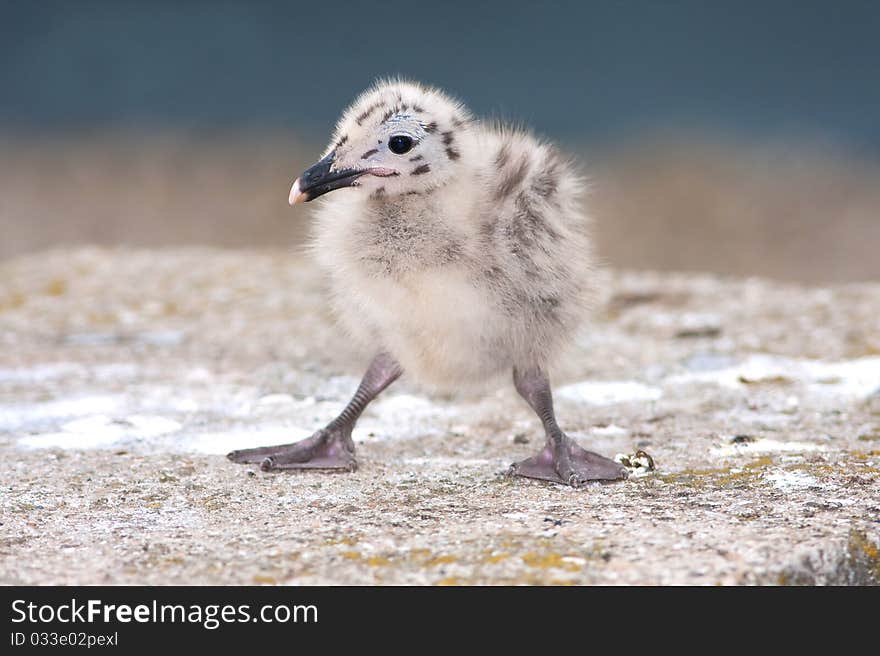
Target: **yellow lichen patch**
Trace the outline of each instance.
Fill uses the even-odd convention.
[[[748,463],[743,466],[744,469],[758,469],[769,466],[774,464],[773,458],[770,456],[762,456]]]
[[[581,566],[576,563],[566,559],[566,557],[558,553],[553,553],[539,554],[534,552],[530,552],[520,556],[524,563],[530,567],[543,569],[552,568],[558,568],[573,572],[581,571]]]
[[[807,471],[813,473],[845,473],[845,469],[840,467],[822,463],[797,463],[783,466],[786,471]]]
[[[744,376],[739,376],[737,380],[741,383],[751,385],[775,385],[786,386],[794,384],[794,381],[784,376],[775,376],[760,378],[748,378]]]
[[[501,562],[509,558],[510,554],[503,552],[491,552],[491,550],[485,558],[483,562],[493,564]]]
[[[5,298],[0,297],[0,312],[20,308],[25,302],[25,296],[17,292],[12,292]]]
[[[869,558],[873,561],[876,561],[880,556],[880,549],[875,544],[868,540],[866,534],[856,531],[852,531],[850,538],[850,547],[854,546],[865,554]]]
[[[880,585],[880,546],[868,538],[864,532],[853,529],[850,533],[847,551],[849,559],[857,563],[862,563],[867,570],[867,574],[873,579],[873,584]]]
[[[381,556],[375,556],[365,557],[361,552],[355,551],[345,551],[340,554],[342,558],[353,561],[361,561],[371,567],[382,567],[390,565],[393,562],[389,558]]]
[[[692,469],[686,469],[676,472],[660,475],[659,479],[666,483],[687,485],[693,487],[717,486],[724,487],[737,484],[754,482],[760,479],[764,469],[773,465],[774,461],[771,456],[766,455],[755,459],[743,465],[718,468]]]
[[[455,563],[458,559],[454,556],[446,555],[444,556],[438,556],[429,560],[425,564],[425,566],[430,567],[445,564]]]
[[[256,574],[252,580],[252,584],[257,585],[276,585],[279,581],[273,576],[261,574]]]
[[[49,296],[61,296],[65,294],[67,290],[67,284],[64,280],[55,278],[51,280],[47,285],[45,289],[45,294]]]
[[[464,581],[458,577],[452,576],[437,580],[434,585],[439,586],[459,586],[464,584]]]
[[[782,468],[787,471],[804,471],[818,477],[846,476],[856,474],[880,474],[880,467],[872,466],[868,464],[871,460],[870,453],[858,452],[852,452],[847,455],[854,456],[845,460],[841,460],[835,464],[813,463],[799,463],[786,465]]]
[[[880,450],[863,451],[857,450],[847,452],[847,455],[850,456],[851,462],[860,465],[860,471],[872,471],[876,472],[880,471],[877,467],[872,466],[874,461],[880,454]]]

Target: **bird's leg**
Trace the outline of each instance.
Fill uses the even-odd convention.
[[[627,474],[626,469],[618,463],[595,453],[584,450],[560,429],[556,421],[549,382],[544,372],[539,369],[521,371],[514,368],[514,381],[517,391],[529,404],[541,420],[546,434],[546,443],[542,451],[533,457],[511,465],[510,475],[539,479],[579,487],[588,481],[597,480],[615,480],[625,478]]]
[[[380,353],[371,362],[356,392],[342,412],[325,427],[304,440],[294,443],[234,451],[226,455],[231,461],[239,463],[258,463],[263,471],[298,469],[356,470],[355,448],[351,433],[357,420],[368,404],[403,373],[399,364],[388,353]]]

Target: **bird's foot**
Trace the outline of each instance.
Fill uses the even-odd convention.
[[[308,438],[294,443],[233,451],[227,455],[228,460],[238,463],[250,463],[259,464],[261,471],[300,470],[342,470],[352,472],[357,469],[353,443],[349,432],[342,429],[321,429]]]
[[[627,478],[627,469],[617,462],[581,448],[575,441],[563,435],[563,439],[555,446],[549,442],[541,452],[530,458],[511,465],[508,475],[544,480],[577,488],[581,487],[589,481],[612,481]]]

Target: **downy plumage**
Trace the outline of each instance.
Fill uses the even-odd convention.
[[[546,370],[571,339],[589,306],[593,290],[589,222],[581,204],[584,185],[570,161],[551,146],[523,131],[477,121],[461,104],[440,91],[410,82],[382,81],[358,97],[344,113],[321,160],[295,181],[290,194],[291,205],[324,196],[315,217],[314,255],[330,277],[334,312],[352,338],[377,355],[352,402],[334,422],[304,443],[235,452],[229,458],[241,462],[260,462],[264,469],[355,467],[351,428],[367,403],[404,372],[418,383],[438,389],[460,389],[513,371],[517,389],[541,417],[547,433],[547,447],[540,455],[512,467],[511,473],[578,485],[587,480],[621,478],[625,472],[618,464],[579,448],[556,427]]]

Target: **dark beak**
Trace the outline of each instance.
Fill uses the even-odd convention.
[[[310,201],[333,190],[354,185],[356,179],[368,172],[364,170],[346,169],[331,171],[331,167],[334,162],[335,152],[332,152],[303,173],[300,177],[295,180],[290,191],[289,200],[290,205]]]

